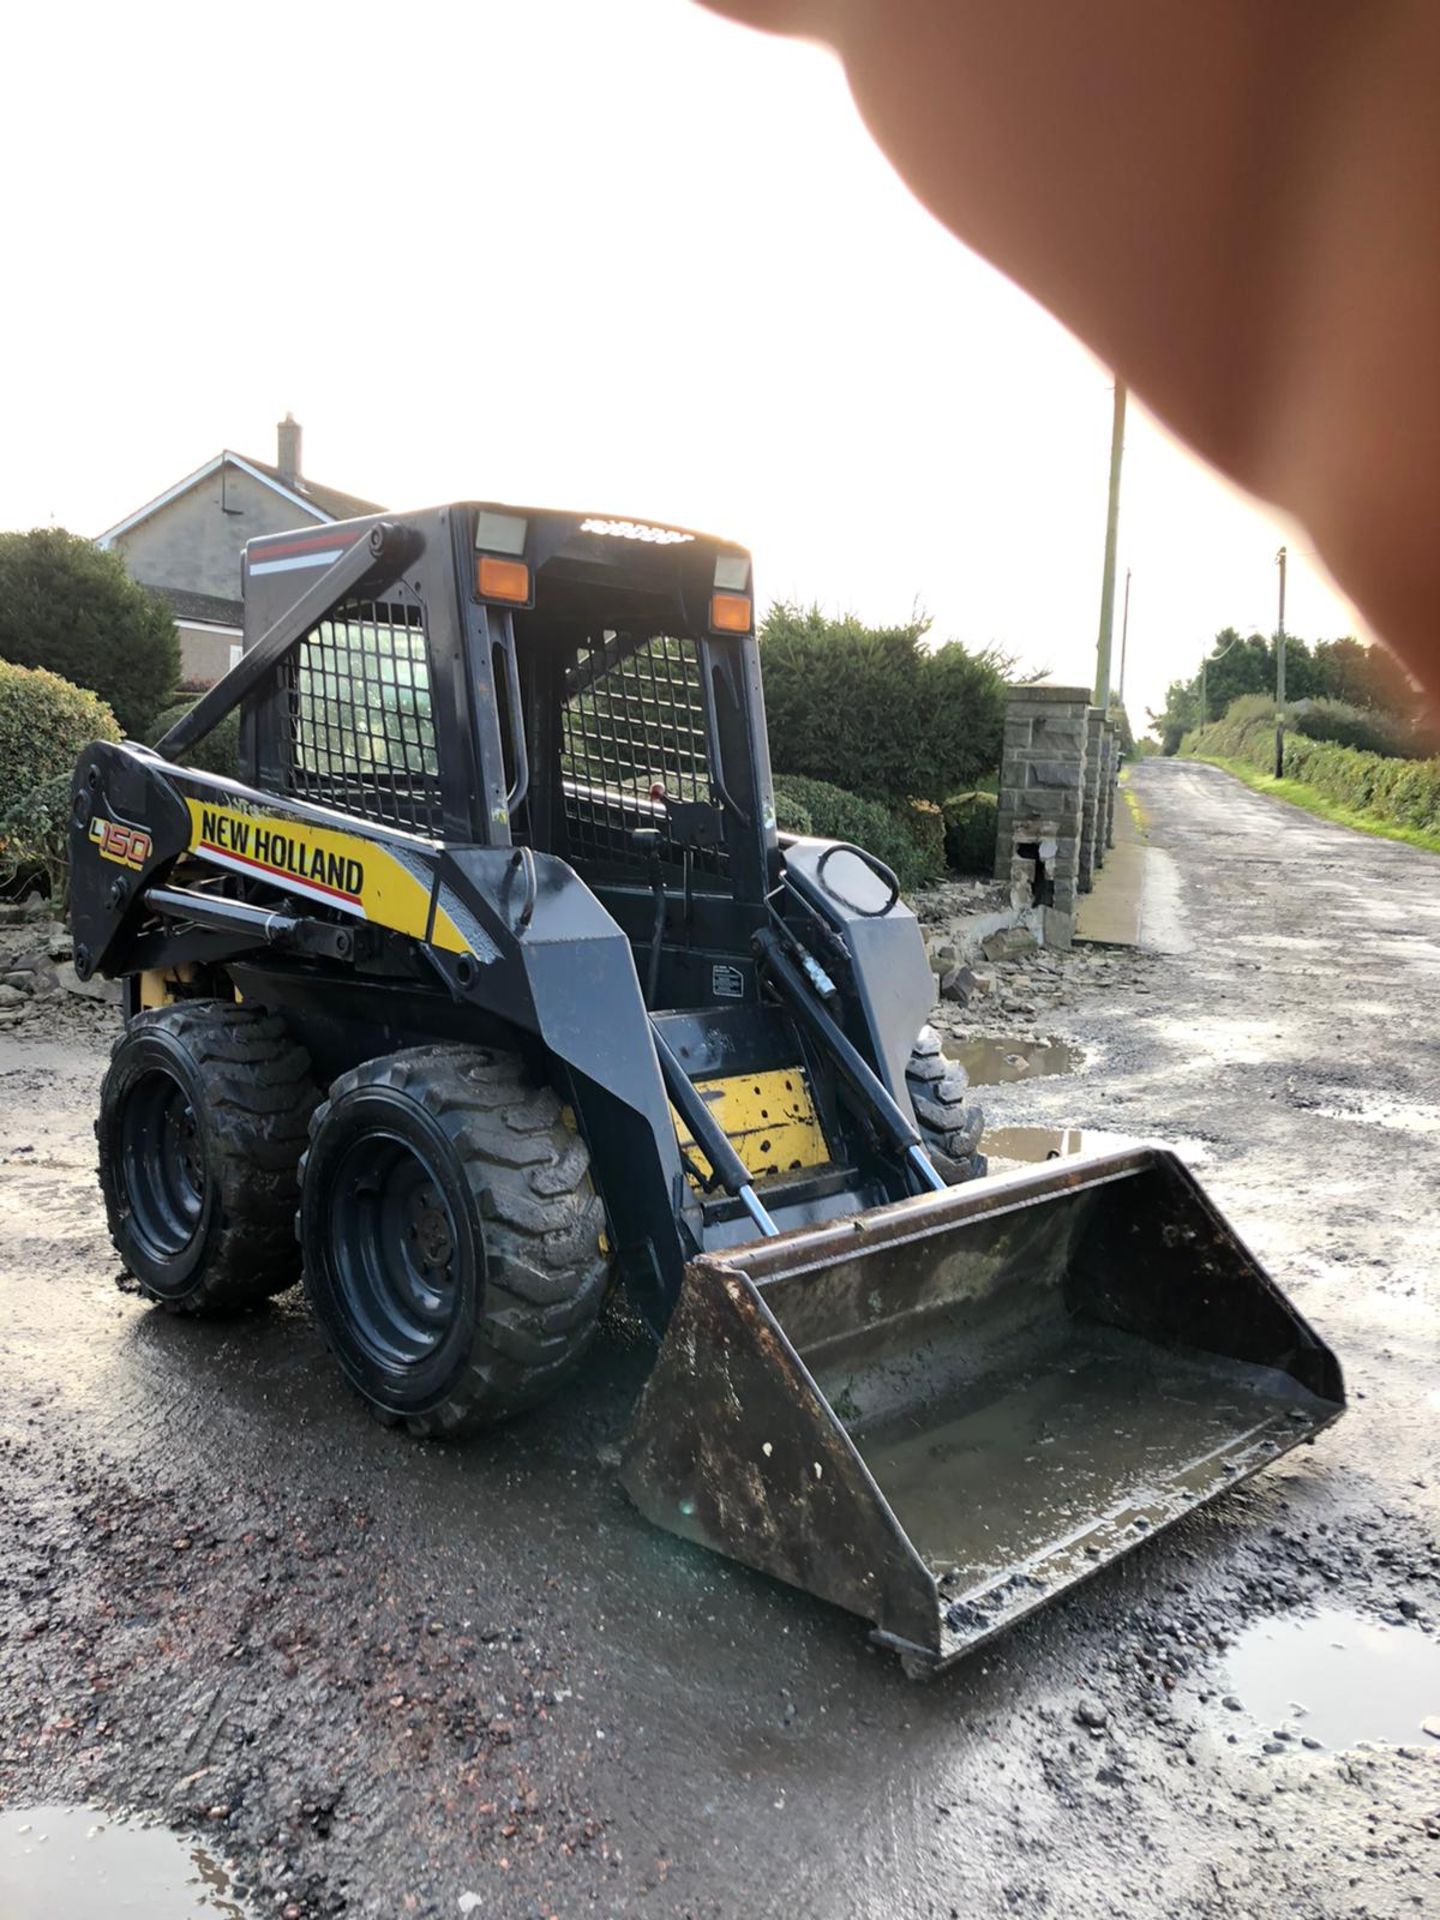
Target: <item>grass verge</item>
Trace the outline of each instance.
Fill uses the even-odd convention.
[[[1398,841],[1440,854],[1440,832],[1411,828],[1340,806],[1302,782],[1265,775],[1242,761],[1216,756],[1191,756],[1227,771],[1253,791],[1282,800],[1329,822],[1342,825],[1375,837]]]

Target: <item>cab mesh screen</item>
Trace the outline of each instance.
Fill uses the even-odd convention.
[[[419,601],[393,597],[385,602],[351,602],[311,630],[279,670],[288,730],[287,793],[383,822],[439,836],[443,823],[437,752],[423,614]]]
[[[695,643],[689,639],[609,633],[582,646],[565,679],[561,715],[562,792],[570,858],[589,858],[630,867],[645,864],[628,837],[638,827],[665,829],[664,799],[709,802],[711,793],[699,659]],[[697,865],[715,872],[724,858],[717,851],[696,855]],[[672,857],[662,841],[662,858]]]

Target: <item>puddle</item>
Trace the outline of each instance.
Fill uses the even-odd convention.
[[[1059,1041],[1025,1042],[1012,1039],[979,1037],[963,1039],[952,1037],[945,1042],[943,1050],[946,1057],[964,1068],[972,1086],[995,1086],[1075,1071],[1084,1058],[1081,1049]]]
[[[1015,1126],[986,1129],[979,1146],[993,1164],[1000,1160],[1024,1163],[1038,1163],[1058,1158],[1097,1153],[1136,1144],[1131,1136],[1093,1129]]]
[[[1224,1659],[1225,1686],[1269,1735],[1284,1729],[1298,1742],[1308,1738],[1326,1748],[1345,1748],[1361,1743],[1436,1745],[1421,1723],[1440,1720],[1440,1645],[1412,1626],[1390,1627],[1342,1609],[1326,1609],[1312,1617],[1262,1622],[1238,1635]]]
[[[132,1920],[245,1920],[244,1910],[230,1895],[230,1877],[204,1848],[163,1828],[91,1807],[46,1805],[0,1813],[0,1915],[5,1920]]]

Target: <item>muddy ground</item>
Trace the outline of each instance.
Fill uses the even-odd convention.
[[[1431,1653],[1440,1622],[1436,1186],[1440,1117],[1440,859],[1310,820],[1199,766],[1145,762],[1133,782],[1175,884],[1179,952],[1019,969],[1000,1019],[1079,1042],[1081,1072],[997,1089],[986,1100],[996,1122],[1090,1125],[1179,1140],[1242,1233],[1342,1354],[1353,1403],[1342,1424],[927,1688],[907,1682],[854,1619],[648,1529],[616,1488],[613,1452],[644,1358],[611,1341],[583,1385],[522,1425],[458,1452],[413,1445],[369,1423],[338,1381],[297,1298],[228,1326],[176,1323],[119,1290],[93,1179],[92,1115],[110,1013],[87,1007],[26,1018],[0,1035],[0,1366],[0,1807],[73,1800],[153,1810],[231,1863],[232,1893],[254,1914],[778,1916],[1397,1916],[1440,1912],[1440,1738],[1385,1745],[1308,1745],[1237,1695],[1225,1662],[1230,1643],[1324,1602]]]

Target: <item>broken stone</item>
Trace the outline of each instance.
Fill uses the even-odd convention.
[[[0,984],[0,1009],[8,1009],[17,1008],[25,1004],[28,996],[16,986],[8,984]]]
[[[967,1004],[977,991],[977,977],[970,968],[962,965],[951,968],[940,980],[940,991],[942,998],[956,1002],[962,1005]]]
[[[1034,935],[1027,927],[1011,927],[1000,929],[982,939],[981,949],[986,959],[993,962],[1016,957],[1037,951],[1038,945]]]
[[[61,963],[56,970],[59,983],[67,992],[99,1001],[118,1002],[120,995],[119,982],[110,982],[98,976],[81,982],[72,962]]]

